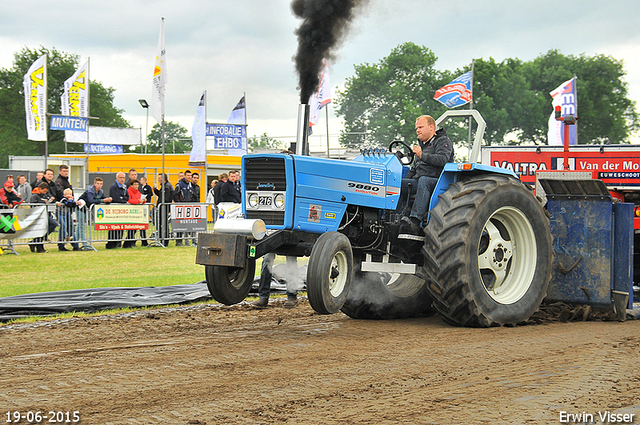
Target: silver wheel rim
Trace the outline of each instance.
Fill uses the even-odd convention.
[[[512,304],[520,300],[527,292],[532,282],[537,262],[536,239],[533,229],[529,221],[521,211],[513,207],[503,207],[494,212],[485,224],[479,241],[478,266],[485,291],[495,301],[501,304]]]
[[[338,297],[344,290],[346,284],[348,273],[348,263],[346,254],[340,250],[334,256],[331,262],[329,273],[329,288],[330,294],[334,297]],[[335,270],[338,274],[333,278],[331,277]]]

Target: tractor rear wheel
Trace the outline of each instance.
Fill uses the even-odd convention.
[[[447,323],[464,326],[487,327],[495,325],[513,325],[527,320],[538,308],[547,291],[550,278],[553,255],[549,222],[540,202],[523,183],[506,175],[486,174],[465,179],[450,185],[430,214],[430,220],[425,231],[426,238],[423,250],[426,270],[432,281],[428,285],[435,307]]]
[[[355,272],[353,279],[352,286],[346,301],[341,311],[353,319],[376,320],[383,320],[416,317],[428,315],[432,310],[431,305],[432,301],[426,287],[426,282],[417,276],[402,274],[393,274],[370,272]]]
[[[220,266],[205,266],[205,273],[207,286],[213,298],[217,301],[226,305],[230,305],[238,303],[244,300],[250,291],[255,275],[255,259],[247,259],[247,265],[243,268]]]
[[[332,314],[338,312],[346,300],[351,284],[353,273],[353,255],[349,239],[343,234],[333,231],[322,234],[316,241],[312,249],[309,259],[307,271],[307,292],[310,305],[317,312],[323,314]]]

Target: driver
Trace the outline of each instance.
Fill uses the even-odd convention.
[[[409,183],[418,190],[409,215],[402,218],[403,222],[399,233],[407,233],[415,235],[423,234],[421,224],[427,211],[431,195],[445,164],[454,160],[453,145],[443,128],[437,130],[435,121],[431,116],[423,115],[416,119],[415,127],[419,143],[412,147],[415,157],[412,167],[402,181],[402,188],[408,188]],[[402,190],[404,199],[410,195],[409,190]],[[399,207],[405,203],[401,199]]]

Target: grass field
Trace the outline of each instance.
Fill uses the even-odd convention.
[[[4,254],[0,256],[0,297],[51,291],[108,287],[131,287],[164,286],[195,283],[205,279],[204,266],[195,264],[196,249],[191,246],[176,247],[172,242],[168,248],[152,247],[139,247],[124,249],[106,250],[103,244],[96,244],[97,251],[79,251],[59,252],[55,244],[45,246],[48,252],[43,254],[31,253],[27,245],[15,248],[21,255]]]

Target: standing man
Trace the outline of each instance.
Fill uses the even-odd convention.
[[[267,253],[263,258],[258,290],[259,298],[251,304],[255,308],[264,308],[268,307],[272,277],[272,273],[275,257],[275,253]],[[284,308],[295,308],[299,303],[297,297],[298,289],[303,286],[299,278],[299,274],[297,262],[297,257],[291,256],[286,256],[286,288],[287,300],[284,304]]]
[[[236,187],[236,180],[240,174],[233,170],[229,172],[229,177],[227,181],[222,185],[221,190],[221,202],[241,203],[241,197],[240,193]]]
[[[46,183],[48,187],[48,192],[47,192],[49,196],[54,198],[55,201],[59,201],[62,196],[62,192],[58,197],[58,190],[54,181],[54,171],[51,169],[46,169],[44,172],[42,182]]]
[[[32,188],[35,189],[39,184],[42,180],[44,176],[44,173],[42,172],[37,172],[36,179],[31,184]]]
[[[192,174],[190,170],[186,170],[184,173],[184,177],[177,182],[174,192],[174,202],[179,203],[190,203],[193,195]],[[182,238],[185,232],[176,232],[176,246],[182,246],[183,244]],[[188,239],[185,239],[184,244],[189,245]]]
[[[75,203],[72,204],[66,201],[62,206],[58,205],[58,221],[60,225],[59,232],[59,236],[58,251],[69,251],[65,247],[64,241],[73,239],[73,225],[72,212],[71,210],[75,208]],[[65,190],[69,189],[73,192],[73,188],[69,181],[69,168],[66,164],[59,165],[59,174],[55,182],[57,192],[56,199],[57,202],[61,203],[63,199]]]
[[[192,193],[191,202],[196,203],[200,203],[200,196],[201,196],[200,192],[201,190],[198,184],[199,180],[199,173],[195,172],[191,176],[192,189],[193,189]],[[190,232],[190,236],[192,237],[191,241],[194,246],[196,245],[196,238],[195,240],[196,232]]]
[[[228,179],[228,175],[227,173],[223,173],[219,175],[219,179],[215,186],[214,187],[213,192],[214,190],[214,204],[216,205],[221,202],[221,190],[223,185]]]
[[[172,201],[173,189],[171,184],[168,179],[168,175],[164,173],[164,177],[159,173],[157,183],[153,189],[154,192],[157,197],[156,206],[154,210],[154,218],[156,229],[158,233],[158,238],[164,247],[168,246],[169,229],[168,216],[170,205]]]
[[[151,186],[147,184],[147,177],[140,177],[140,190],[141,194],[149,205],[152,199],[153,194],[153,190]],[[142,246],[148,246],[147,233],[143,228],[140,232],[141,242]],[[151,212],[151,207],[149,207],[149,212]]]
[[[430,116],[424,115],[417,118],[415,125],[418,143],[412,147],[415,157],[412,167],[402,182],[403,196],[409,196],[408,184],[411,183],[417,190],[415,199],[408,217],[403,217],[403,222],[399,230],[401,234],[422,235],[423,231],[421,225],[429,206],[431,194],[446,163],[454,160],[453,146],[444,129],[436,129],[435,120]],[[400,201],[398,205],[400,207],[404,202]]]
[[[113,198],[104,198],[103,186],[104,182],[101,177],[96,177],[94,180],[94,184],[89,186],[87,190],[78,198],[86,204],[77,210],[78,216],[78,233],[80,236],[83,243],[82,249],[89,250],[90,246],[88,242],[88,238],[86,233],[85,224],[91,221],[86,219],[93,213],[92,205],[98,205],[104,203],[110,203]]]
[[[118,172],[116,175],[116,180],[109,190],[109,197],[112,198],[112,204],[126,204],[128,201],[128,194],[125,182],[125,172]],[[106,245],[106,249],[112,249],[121,247],[123,236],[123,230],[110,230],[108,233],[108,241]]]

